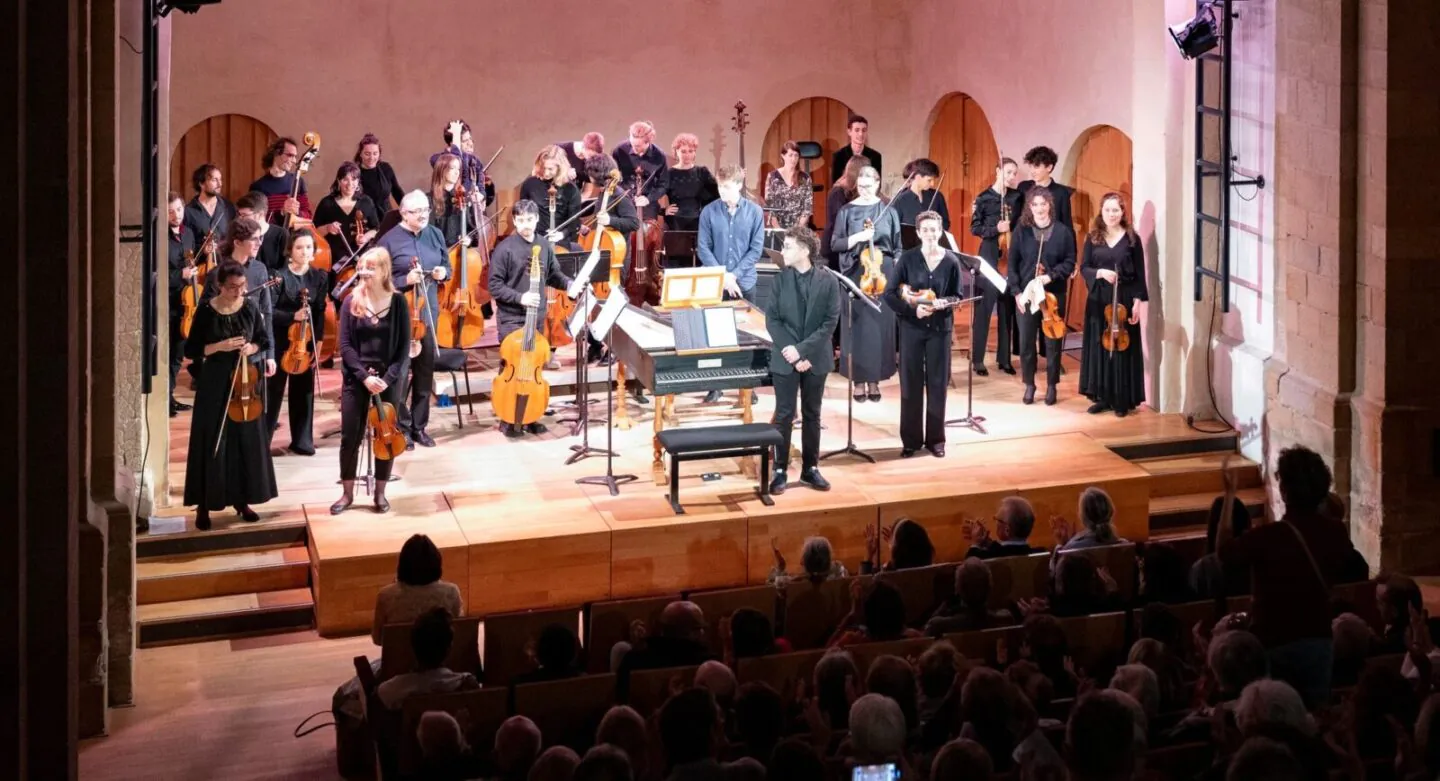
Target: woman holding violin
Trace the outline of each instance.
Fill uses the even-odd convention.
[[[190,431],[184,489],[184,505],[196,507],[196,529],[211,529],[210,512],[233,506],[238,516],[249,523],[260,519],[250,505],[264,503],[278,495],[264,421],[259,416],[243,415],[249,420],[238,420],[233,408],[242,404],[258,411],[260,403],[248,395],[261,393],[258,379],[263,358],[271,346],[269,329],[256,297],[248,297],[246,268],[232,259],[225,259],[213,273],[218,287],[217,294],[198,308],[186,348],[186,357],[203,362],[197,383]]]
[[[277,275],[279,282],[274,289],[275,298],[272,331],[275,352],[278,356],[279,370],[267,380],[266,430],[272,437],[279,425],[280,409],[289,385],[290,453],[311,457],[315,452],[312,428],[316,385],[315,352],[325,334],[324,308],[328,289],[328,274],[311,266],[315,252],[315,239],[310,232],[297,232],[290,235],[286,251],[288,263]]]
[[[332,261],[337,264],[374,238],[380,219],[375,204],[362,190],[359,166],[347,160],[339,166],[329,192],[317,205],[314,215],[315,230],[324,236],[330,250]],[[286,257],[293,261],[288,251]]]
[[[341,308],[339,342],[342,365],[340,472],[343,496],[329,507],[332,514],[341,514],[353,504],[360,448],[363,443],[371,411],[377,419],[374,435],[380,443],[374,463],[374,509],[382,514],[391,508],[384,494],[395,456],[404,450],[403,438],[390,449],[382,451],[384,443],[398,438],[397,406],[400,402],[412,345],[411,320],[405,297],[394,288],[391,254],[381,247],[364,252],[357,264],[357,283]]]
[[[1103,196],[1099,212],[1087,237],[1081,270],[1088,292],[1085,310],[1079,387],[1081,393],[1093,402],[1087,411],[1093,415],[1112,410],[1121,418],[1145,401],[1144,367],[1140,325],[1148,298],[1143,248],[1131,225],[1124,197],[1112,191]]]
[[[893,259],[900,246],[900,224],[895,212],[888,208],[879,195],[879,173],[867,164],[857,172],[854,180],[855,196],[840,208],[831,227],[831,250],[838,255],[839,270],[876,299],[884,292],[886,281],[894,269]],[[885,306],[878,312],[863,304],[849,307],[851,317],[842,317],[840,373],[854,382],[854,401],[881,401],[879,382],[887,380],[896,373],[896,325],[894,312]]]
[[[699,142],[698,137],[690,133],[681,133],[673,140],[672,149],[676,162],[664,169],[663,193],[665,222],[665,229],[679,231],[698,231],[701,210],[708,204],[720,198],[716,179],[709,169],[696,163]]]
[[[1023,404],[1033,404],[1036,390],[1037,334],[1045,335],[1047,365],[1047,386],[1045,404],[1056,404],[1061,368],[1067,280],[1075,268],[1075,243],[1072,228],[1054,218],[1054,200],[1048,188],[1035,188],[1026,195],[1018,228],[1013,233],[1008,262],[1007,289],[1015,296],[1020,340],[1021,373],[1025,387]]]
[[[368,196],[379,212],[397,207],[405,192],[398,182],[398,178],[389,163],[382,160],[382,148],[380,140],[374,134],[366,133],[359,141],[353,162],[358,165],[362,191]]]

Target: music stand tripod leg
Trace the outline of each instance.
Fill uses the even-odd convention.
[[[969,428],[982,435],[989,435],[983,425],[986,417],[974,415],[973,404],[973,383],[974,371],[973,356],[970,351],[966,351],[967,379],[967,407],[965,416],[945,421],[945,427]]]
[[[854,382],[853,378],[854,358],[854,331],[853,312],[854,294],[847,294],[847,319],[851,334],[851,343],[849,347],[847,358],[847,442],[844,448],[828,452],[819,456],[818,460],[823,461],[835,456],[844,455],[852,455],[860,458],[870,463],[876,463],[875,458],[857,447],[853,438]]]
[[[576,484],[583,484],[604,485],[608,488],[610,495],[615,496],[619,493],[619,484],[632,482],[638,479],[636,475],[631,474],[615,475],[613,471],[613,461],[616,455],[613,448],[613,438],[614,422],[608,415],[606,419],[607,435],[606,448],[603,452],[606,457],[606,474],[602,476],[593,476],[583,477],[576,480]],[[607,383],[607,409],[613,405],[614,398],[614,383]]]

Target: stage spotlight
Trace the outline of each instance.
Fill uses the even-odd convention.
[[[1215,3],[1212,2],[1203,7],[1195,17],[1184,23],[1170,26],[1169,31],[1185,59],[1193,59],[1206,53],[1217,47],[1220,40],[1219,25],[1215,17]]]

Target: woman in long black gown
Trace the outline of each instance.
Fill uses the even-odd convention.
[[[296,321],[309,318],[313,336],[308,347],[312,355],[310,369],[299,374],[290,375],[281,367],[268,379],[266,417],[270,436],[278,429],[281,405],[285,401],[287,384],[289,389],[290,452],[302,456],[314,456],[313,422],[316,370],[314,354],[317,346],[325,339],[325,319],[324,314],[329,287],[326,272],[311,266],[315,251],[314,236],[309,232],[295,232],[290,234],[286,250],[287,264],[276,274],[282,282],[274,289],[273,332],[272,337],[278,362],[290,347],[289,330]],[[306,304],[301,308],[302,296]]]
[[[1081,270],[1088,292],[1083,329],[1080,392],[1094,402],[1087,411],[1093,415],[1112,410],[1122,418],[1145,401],[1144,368],[1141,332],[1142,304],[1148,301],[1143,248],[1132,228],[1123,195],[1111,192],[1102,198],[1100,211],[1087,238]],[[1128,308],[1127,317],[1121,325],[1130,340],[1127,349],[1111,353],[1103,348],[1102,337],[1107,329],[1104,312],[1112,300]]]
[[[186,506],[196,506],[196,527],[201,530],[211,529],[210,512],[232,506],[243,520],[253,522],[260,518],[250,505],[264,503],[278,495],[264,417],[246,423],[228,419],[227,409],[238,360],[247,360],[255,367],[257,379],[265,373],[260,360],[272,341],[258,302],[245,296],[247,286],[245,268],[231,259],[222,262],[216,273],[218,292],[198,308],[185,351],[192,360],[204,358],[197,381],[189,440],[183,500]],[[263,382],[255,382],[256,402],[264,392]]]
[[[882,276],[888,279],[894,268],[894,258],[900,247],[900,225],[895,212],[888,209],[879,196],[879,174],[872,166],[861,167],[855,180],[856,196],[839,209],[831,233],[831,249],[838,254],[840,271],[859,285],[864,272],[860,257],[861,251],[870,246],[882,254]],[[897,345],[895,312],[883,306],[877,311],[864,304],[848,306],[850,317],[842,316],[840,373],[855,383],[854,396],[855,401],[879,401],[882,397],[878,383],[893,376],[897,369],[896,349]]]

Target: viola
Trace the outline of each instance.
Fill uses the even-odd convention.
[[[190,250],[185,250],[185,259],[187,267],[195,271],[189,281],[181,291],[180,301],[181,299],[182,314],[180,331],[182,338],[188,338],[193,326],[201,291],[199,281],[200,273],[195,262],[195,253]]]
[[[449,250],[449,260],[454,273],[443,283],[439,293],[439,310],[436,314],[436,342],[439,347],[462,349],[478,347],[484,331],[485,320],[481,305],[474,296],[485,264],[480,251],[466,246],[462,240]],[[466,194],[462,183],[457,183],[452,196],[455,207],[459,210],[461,219],[460,236],[468,236]]]
[[[252,422],[258,419],[263,411],[263,403],[257,389],[259,378],[258,368],[244,356],[237,353],[237,364],[232,374],[231,391],[227,407],[227,416],[229,420],[238,423]]]
[[[593,289],[597,299],[607,299],[612,289],[621,289],[621,276],[627,249],[625,238],[619,231],[609,227],[599,228],[597,223],[591,223],[582,229],[581,246],[588,253],[598,244],[601,250],[610,252],[610,277],[608,282],[594,284]],[[597,215],[609,212],[611,199],[620,180],[619,170],[612,170],[608,179]]]
[[[552,289],[546,289],[547,298],[545,334],[552,347],[560,347],[573,343],[573,339],[568,332],[567,325],[574,308],[574,302],[560,291]],[[549,220],[548,224],[553,231],[556,225],[557,188],[552,184],[547,189],[547,197]],[[553,247],[556,254],[567,254],[568,250],[562,243]]]
[[[524,425],[537,422],[549,404],[550,388],[543,374],[543,367],[550,357],[551,349],[544,335],[538,332],[538,306],[528,306],[525,327],[509,334],[501,344],[500,351],[505,366],[494,381],[491,392],[492,407],[500,420],[511,425]],[[532,246],[531,256],[529,292],[538,298],[541,294],[542,271],[541,260],[541,246]]]
[[[1116,282],[1111,284],[1112,290],[1112,301],[1104,307],[1105,329],[1101,336],[1101,342],[1104,350],[1110,352],[1122,352],[1128,350],[1130,345],[1130,334],[1126,326],[1129,316],[1128,307],[1118,302],[1118,268]]]
[[[308,372],[314,361],[313,342],[313,330],[309,315],[309,289],[301,289],[300,304],[296,314],[305,313],[302,320],[299,316],[289,327],[287,333],[289,344],[280,361],[280,368],[288,374],[297,375]]]
[[[1041,329],[1047,339],[1058,340],[1065,336],[1066,326],[1063,317],[1059,314],[1058,299],[1054,294],[1046,290],[1043,295],[1043,299],[1040,304],[1040,311],[1042,316]],[[1037,255],[1035,278],[1041,277],[1045,272],[1045,267]],[[1043,253],[1043,240],[1040,246]]]
[[[873,236],[860,251],[859,260],[863,269],[860,285],[862,292],[871,297],[877,297],[885,292],[887,282],[883,269],[883,254],[875,248]],[[864,222],[864,230],[873,230],[874,222],[867,218]]]
[[[422,341],[427,332],[426,323],[421,313],[426,306],[427,300],[425,293],[425,281],[420,259],[415,257],[412,264],[413,269],[422,271],[422,279],[404,294],[410,311],[411,319],[411,341]]]
[[[398,418],[394,405],[381,399],[379,394],[371,394],[371,404],[367,416],[367,424],[371,432],[373,454],[376,459],[390,461],[406,451],[406,442],[404,436],[398,429]],[[369,369],[369,376],[376,376],[375,369]]]

